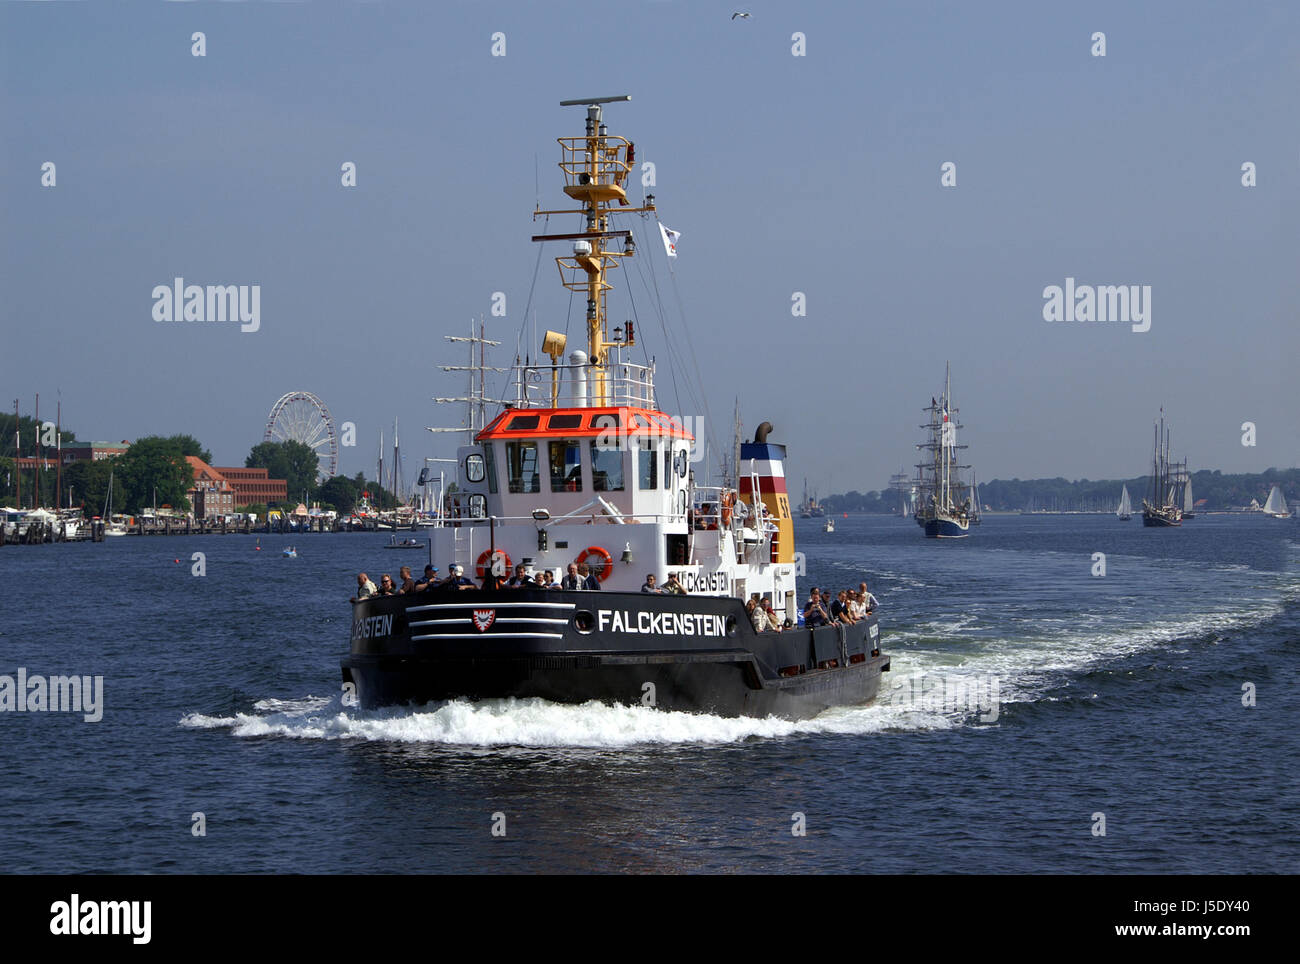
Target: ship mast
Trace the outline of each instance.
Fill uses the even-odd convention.
[[[573,234],[533,235],[532,241],[564,240],[573,242],[573,255],[555,258],[564,287],[574,292],[585,292],[591,406],[615,405],[609,373],[609,348],[635,344],[631,322],[610,341],[607,323],[606,295],[611,286],[606,275],[622,260],[636,253],[631,230],[611,230],[610,215],[655,212],[654,197],[648,194],[643,207],[630,207],[625,184],[635,164],[635,145],[621,137],[609,135],[603,120],[603,104],[630,101],[630,95],[561,101],[560,106],[587,106],[585,136],[557,138],[562,154],[560,165],[566,179],[564,193],[582,206],[576,209],[534,211],[534,219],[541,215],[578,214],[584,217],[585,230]]]

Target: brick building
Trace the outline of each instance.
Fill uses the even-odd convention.
[[[194,486],[186,492],[192,506],[192,511],[195,519],[215,518],[232,514],[235,508],[235,491],[221,472],[195,456],[186,456],[186,461],[190,466],[194,475]]]
[[[227,467],[218,467],[214,470],[225,479],[234,491],[236,505],[246,505],[256,503],[271,505],[282,503],[287,500],[287,479],[269,479],[269,470],[265,468]]]
[[[61,452],[64,465],[81,460],[92,460],[97,461],[121,455],[127,451],[131,443],[124,440],[119,443],[100,441],[81,442],[77,441],[63,447]]]

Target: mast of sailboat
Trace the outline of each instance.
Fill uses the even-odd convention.
[[[19,399],[15,399],[15,419],[14,423],[15,435],[15,456],[14,471],[16,486],[16,492],[17,508],[22,509],[21,490],[21,470],[19,460],[21,456],[20,431],[19,424]]]
[[[376,483],[378,487],[379,491],[376,496],[378,503],[378,508],[382,510],[382,490],[384,483],[383,461],[384,441],[383,430],[381,429],[379,441],[378,460]]]

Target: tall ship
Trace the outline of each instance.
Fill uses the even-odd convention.
[[[820,518],[825,516],[825,509],[818,501],[815,489],[811,497],[808,494],[807,482],[805,477],[803,491],[803,499],[799,506],[800,518]]]
[[[564,191],[574,206],[533,216],[577,216],[574,233],[533,235],[534,242],[564,242],[573,252],[556,258],[564,287],[585,297],[585,346],[571,350],[565,334],[546,330],[537,362],[517,360],[511,371],[513,395],[456,449],[456,501],[429,530],[431,562],[454,575],[422,592],[354,601],[349,655],[342,661],[343,682],[363,708],[464,698],[534,697],[564,703],[599,701],[723,715],[810,717],[830,707],[872,701],[891,662],[881,651],[877,617],[809,628],[801,624],[792,514],[786,486],[785,447],[768,439],[773,429],[766,421],[740,449],[735,484],[701,485],[690,470],[693,434],[656,404],[654,360],[639,365],[630,359],[637,335],[633,322],[610,326],[606,301],[615,269],[637,252],[633,231],[614,225],[623,215],[657,216],[652,194],[638,207],[626,194],[635,159],[633,143],[606,131],[603,106],[629,97],[562,101],[562,105],[586,107],[585,135],[559,138]],[[744,605],[753,594],[771,605],[784,629],[757,631]],[[549,569],[560,586],[544,589],[535,578]]]
[[[946,365],[944,390],[938,399],[932,397],[931,405],[922,410],[928,413],[928,421],[921,426],[927,433],[926,441],[916,446],[924,455],[917,465],[915,520],[928,538],[965,538],[969,533],[970,524],[978,517],[978,506],[974,500],[973,487],[962,480],[961,471],[971,466],[959,464],[958,452],[968,447],[957,442],[956,432],[963,427],[956,420],[958,409],[951,404],[950,383],[950,366]]]
[[[1176,467],[1170,460],[1170,435],[1161,409],[1161,416],[1154,429],[1152,475],[1147,497],[1143,499],[1143,526],[1148,527],[1172,527],[1181,525],[1183,515],[1179,497],[1181,487]]]

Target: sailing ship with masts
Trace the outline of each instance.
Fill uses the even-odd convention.
[[[950,366],[946,364],[944,390],[938,399],[932,397],[931,404],[923,410],[929,414],[928,422],[920,426],[927,431],[927,440],[916,447],[926,454],[916,466],[918,474],[916,484],[918,496],[914,519],[928,538],[963,538],[969,534],[969,527],[978,515],[978,508],[972,493],[973,485],[968,485],[961,479],[961,471],[971,466],[959,464],[958,452],[968,447],[957,442],[957,430],[963,427],[956,420],[958,409],[951,403],[950,384]]]
[[[1154,429],[1152,474],[1147,497],[1143,499],[1143,526],[1148,527],[1173,527],[1182,525],[1182,508],[1178,497],[1180,490],[1176,468],[1170,457],[1170,432],[1166,424],[1162,408],[1161,415]]]
[[[564,242],[573,252],[556,258],[565,288],[586,295],[585,351],[571,348],[565,333],[546,330],[541,343],[548,362],[515,359],[509,399],[486,418],[456,451],[456,503],[430,534],[432,562],[454,575],[426,592],[354,601],[350,653],[342,662],[343,684],[363,707],[469,698],[535,697],[568,704],[594,700],[727,715],[808,717],[828,707],[866,702],[875,697],[890,657],[881,653],[877,618],[811,627],[800,625],[793,519],[786,484],[785,447],[769,440],[772,424],[764,422],[740,449],[735,485],[699,485],[691,469],[692,432],[657,407],[654,360],[638,365],[631,356],[638,343],[633,321],[611,326],[606,302],[614,270],[636,254],[634,231],[616,227],[615,216],[657,214],[652,194],[638,206],[627,197],[627,181],[635,168],[633,143],[607,133],[602,109],[618,97],[562,102],[587,108],[585,136],[559,138],[565,193],[577,207],[534,214],[578,216],[574,233],[534,235],[534,242]],[[752,594],[770,603],[786,627],[759,632],[744,607]],[[546,588],[534,579],[549,569],[564,588]],[[665,594],[648,585],[647,572],[673,589]],[[586,579],[565,576],[572,563]]]

